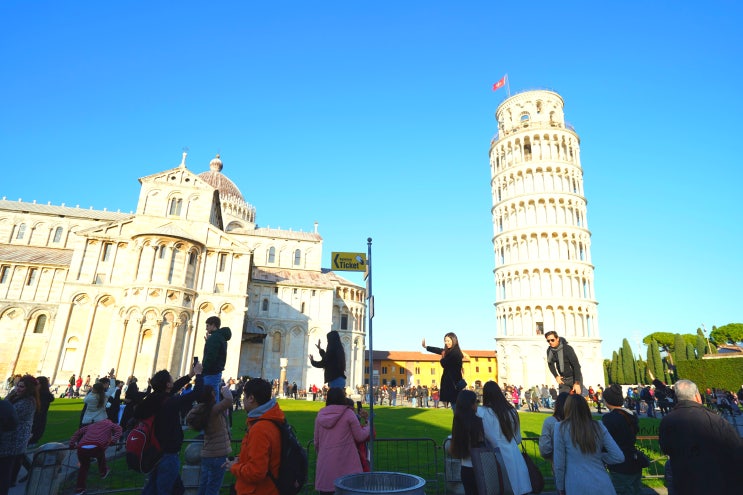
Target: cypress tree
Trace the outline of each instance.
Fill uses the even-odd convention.
[[[695,347],[697,359],[701,359],[704,355],[708,353],[705,335],[704,337],[702,330],[698,328],[696,334],[696,340]]]
[[[623,361],[624,363],[623,356],[623,348],[619,348],[617,355],[617,383],[622,384],[628,384],[625,378],[624,374]]]
[[[619,360],[617,352],[613,351],[612,355],[610,371],[610,382],[606,383],[622,383],[618,381],[619,376],[618,369],[618,364]]]
[[[628,340],[624,338],[621,351],[622,359],[622,367],[625,383],[632,384],[640,382],[636,374],[635,360]]]
[[[605,359],[603,361],[604,380],[603,384],[608,385],[610,382],[611,384],[610,379],[609,373],[610,375],[611,360]]]
[[[686,349],[686,356],[687,360],[693,360],[697,359],[695,352],[695,348],[692,344],[688,343],[687,342]]]
[[[686,344],[681,334],[674,334],[674,348],[673,357],[675,362],[683,360],[687,360],[686,349]]]

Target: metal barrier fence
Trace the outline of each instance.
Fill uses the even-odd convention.
[[[374,471],[390,471],[417,475],[426,480],[425,492],[430,495],[443,495],[449,493],[462,493],[459,460],[448,455],[448,437],[440,444],[430,438],[379,438],[374,441]],[[26,486],[26,495],[74,494],[78,467],[76,451],[62,444],[46,444],[34,453],[31,472]],[[127,467],[124,452],[124,443],[108,448],[107,457],[111,473],[104,481],[99,477],[97,464],[93,462],[87,478],[87,495],[118,494],[139,494],[146,483],[146,475],[134,472]],[[182,477],[188,493],[196,493],[200,471],[198,449],[191,444],[200,444],[202,440],[185,440],[181,455]],[[658,436],[638,436],[637,447],[645,452],[651,459],[651,465],[643,471],[643,480],[663,478],[666,456],[659,454]],[[545,478],[545,491],[555,490],[551,464],[539,456],[538,437],[523,437],[522,447],[534,460]],[[315,494],[314,477],[317,458],[313,442],[307,444],[309,463],[309,479],[302,493],[306,495]],[[226,473],[221,493],[227,495],[234,478],[231,473]],[[233,453],[237,453],[241,440],[233,440]]]

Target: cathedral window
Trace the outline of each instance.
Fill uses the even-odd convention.
[[[301,313],[304,314],[306,309],[305,302],[302,302],[301,305]]]
[[[42,314],[37,317],[33,332],[36,333],[43,333],[47,320],[47,316]]]
[[[10,272],[10,266],[6,265],[4,265],[0,267],[0,284],[5,284],[8,280]]]
[[[37,268],[30,268],[28,272],[28,276],[27,278],[26,285],[29,286],[33,285],[36,281],[38,270]]]
[[[102,261],[104,262],[109,261],[112,248],[112,244],[110,243],[104,243],[102,251],[101,260]]]
[[[225,270],[227,256],[226,253],[220,253],[219,256],[219,264],[218,269],[220,272],[224,272]]]
[[[299,266],[301,261],[301,251],[302,250],[296,249],[294,253],[294,264],[295,266]]]
[[[347,314],[343,314],[342,316],[341,314],[340,328],[343,330],[347,330],[348,328],[348,316]]]
[[[63,231],[62,227],[57,227],[55,230],[53,238],[53,242],[58,244],[61,240],[62,235]]]
[[[268,258],[267,262],[271,264],[275,263],[276,251],[275,247],[270,247],[268,254]]]
[[[273,334],[272,345],[272,352],[276,352],[277,353],[281,351],[281,333],[277,332]]]
[[[18,240],[23,239],[26,229],[26,225],[27,224],[23,223],[19,225],[17,232],[16,239]]]
[[[165,246],[160,246],[159,248],[158,255],[159,259],[164,259],[165,257]]]
[[[196,253],[194,252],[190,252],[189,255],[188,265],[194,266],[196,263]]]
[[[267,311],[269,306],[269,303],[268,298],[264,298],[262,302],[262,311]]]
[[[169,215],[180,216],[181,214],[182,202],[183,202],[181,198],[172,198],[170,201],[169,211]]]

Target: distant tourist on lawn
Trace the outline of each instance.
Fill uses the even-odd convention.
[[[679,380],[673,385],[678,403],[660,422],[659,433],[659,442],[662,452],[670,456],[673,470],[673,489],[677,495],[708,494],[728,494],[739,493],[743,484],[743,441],[737,431],[727,420],[704,407],[696,384],[688,380]]]
[[[75,494],[80,495],[86,493],[87,477],[91,462],[93,458],[97,461],[100,478],[105,479],[110,473],[110,469],[107,464],[106,457],[106,448],[117,443],[122,434],[122,430],[119,425],[106,418],[100,421],[83,426],[71,438],[69,444],[70,448],[76,448],[78,460],[80,464],[77,479]]]

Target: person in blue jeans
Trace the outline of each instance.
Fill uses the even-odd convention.
[[[201,464],[200,479],[198,495],[218,495],[223,482],[227,457],[232,453],[232,448],[229,429],[225,414],[233,405],[233,395],[228,386],[223,387],[220,392],[221,401],[217,402],[217,392],[209,385],[205,385],[197,404],[187,415],[186,422],[193,430],[204,431],[204,442],[201,452]]]
[[[134,416],[138,421],[155,415],[154,432],[160,444],[163,454],[162,459],[151,473],[141,494],[145,495],[175,495],[182,494],[184,490],[180,475],[180,464],[179,455],[184,439],[180,418],[180,410],[192,402],[194,397],[201,393],[203,382],[201,378],[202,364],[196,362],[190,373],[174,382],[173,378],[167,370],[158,371],[150,380],[152,391],[134,410]],[[178,392],[196,376],[196,384],[193,390],[194,395],[188,394],[181,396]]]
[[[203,379],[204,385],[211,385],[215,391],[220,391],[222,384],[222,372],[224,369],[227,356],[227,343],[231,337],[231,329],[228,327],[221,327],[221,319],[216,316],[212,316],[206,319],[206,339],[204,347],[202,363],[203,367]]]

